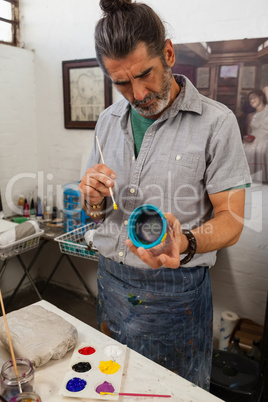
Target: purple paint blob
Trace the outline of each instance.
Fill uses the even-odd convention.
[[[78,392],[82,390],[86,387],[87,382],[85,380],[75,377],[74,377],[67,382],[66,389],[71,392]]]
[[[105,381],[97,387],[96,390],[97,393],[104,392],[106,392],[113,393],[115,390],[112,384],[107,382],[108,381]]]

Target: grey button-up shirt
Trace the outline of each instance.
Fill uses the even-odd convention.
[[[101,115],[96,126],[96,134],[100,142],[105,162],[117,175],[114,194],[118,209],[114,211],[111,198],[107,197],[108,210],[104,221],[95,233],[94,242],[100,253],[113,260],[132,266],[143,268],[149,268],[124,245],[127,236],[127,222],[132,211],[138,206],[144,204],[154,204],[164,212],[172,212],[181,223],[182,227],[190,229],[198,227],[211,218],[213,210],[208,195],[241,185],[247,184],[251,182],[247,161],[245,157],[238,125],[234,114],[225,106],[200,94],[186,77],[179,75],[174,77],[183,88],[173,103],[146,131],[138,157],[135,159],[134,143],[130,118],[130,105],[126,100],[122,100],[106,109]],[[215,265],[216,251],[195,255],[195,257],[185,266],[208,265]],[[101,162],[96,140],[88,161],[87,168]]]

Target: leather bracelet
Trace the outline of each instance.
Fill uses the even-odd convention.
[[[184,265],[191,261],[194,256],[196,252],[197,244],[196,240],[193,234],[190,230],[186,229],[182,229],[182,233],[186,236],[189,242],[188,253],[185,257],[181,260],[180,265]]]
[[[98,209],[104,204],[105,198],[105,196],[99,204],[95,204],[91,205],[85,198],[84,200],[86,208],[88,206],[94,209]]]
[[[97,216],[102,214],[102,212],[101,208],[105,201],[105,196],[102,201],[98,204],[95,204],[91,205],[85,198],[84,200],[84,204],[87,210],[89,210],[88,207],[90,207],[94,209],[94,211],[90,211],[89,214],[90,217],[92,217],[96,218]],[[96,210],[99,209],[99,211]]]

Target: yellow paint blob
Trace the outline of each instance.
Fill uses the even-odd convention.
[[[100,395],[111,395],[115,396],[115,394],[114,393],[106,392],[100,392]]]
[[[113,374],[117,372],[120,368],[120,365],[117,363],[111,360],[109,361],[100,361],[100,363],[99,368],[102,373],[107,374]]]
[[[118,208],[116,203],[114,202],[113,206],[114,210],[117,210]]]

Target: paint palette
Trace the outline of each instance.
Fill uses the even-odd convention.
[[[122,377],[126,350],[126,346],[113,343],[107,344],[107,342],[101,348],[99,342],[97,346],[91,342],[82,342],[75,348],[61,387],[59,392],[61,396],[70,397],[87,398],[107,400],[118,400]]]

